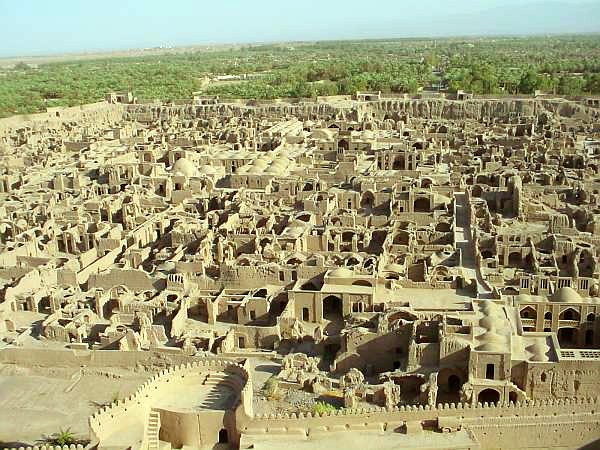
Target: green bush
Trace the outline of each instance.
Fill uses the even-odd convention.
[[[63,430],[62,429],[58,432],[54,434],[48,439],[48,443],[55,445],[63,446],[68,445],[77,444],[77,441],[75,437],[74,433],[71,432],[69,428]]]
[[[320,414],[336,411],[337,409],[336,407],[328,403],[320,401],[318,401],[312,406],[311,411],[312,414],[317,414],[322,415]]]
[[[263,387],[263,394],[269,399],[274,399],[278,398],[279,388],[279,384],[278,380],[275,376],[271,376],[265,383]]]
[[[480,94],[531,94],[538,89],[568,95],[587,93],[600,94],[600,35],[576,36],[481,38],[453,38],[436,40],[434,47],[431,39],[398,39],[304,43],[300,45],[263,45],[224,50],[201,51],[137,57],[103,59],[42,64],[37,69],[20,63],[13,69],[0,69],[0,117],[46,111],[47,107],[71,106],[99,101],[110,91],[131,91],[137,98],[166,100],[191,98],[192,92],[199,91],[229,97],[252,99],[272,99],[282,97],[312,97],[319,95],[354,94],[358,89],[400,93],[416,93],[421,86],[447,86],[452,92],[461,89]],[[229,82],[214,82],[206,85],[205,78],[225,74],[258,74],[259,78]]]

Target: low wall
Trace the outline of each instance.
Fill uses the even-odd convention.
[[[123,118],[124,105],[120,104],[109,104],[105,102],[98,102],[74,107],[53,108],[46,112],[14,116],[0,119],[0,137],[12,134],[15,130],[26,127],[34,129],[55,128],[62,127],[64,123],[76,121],[98,121],[114,122]]]
[[[151,351],[121,351],[99,350],[73,350],[67,349],[27,348],[9,347],[0,350],[0,363],[28,366],[55,367],[73,367],[77,368],[82,366],[95,367],[113,367],[134,368],[138,365],[159,366],[182,364],[194,361],[193,357],[184,354],[179,350],[176,354],[172,348],[163,352],[158,349]]]
[[[244,433],[248,435],[287,435],[306,436],[331,432],[359,431],[398,432],[405,423],[420,423],[424,426],[435,428],[439,417],[453,417],[459,419],[464,427],[470,430],[484,448],[516,448],[515,441],[522,447],[536,447],[571,446],[600,439],[600,402],[598,398],[579,400],[556,400],[509,403],[497,405],[479,404],[472,406],[468,404],[441,404],[433,408],[429,406],[404,406],[388,409],[380,407],[352,409],[346,409],[320,414],[276,414],[256,416],[248,425]]]
[[[146,417],[152,405],[151,401],[154,394],[170,380],[200,371],[229,373],[237,375],[247,382],[243,386],[239,386],[239,401],[238,405],[248,416],[252,416],[252,385],[249,373],[244,366],[226,360],[216,359],[211,359],[184,364],[166,369],[155,375],[138,388],[136,392],[127,398],[116,402],[109,406],[105,407],[90,417],[89,421],[90,427],[90,436],[93,442],[97,442],[111,435],[114,430],[122,426],[132,415]]]
[[[77,445],[71,444],[73,445],[55,446],[51,445],[33,446],[13,448],[5,448],[2,450],[83,450],[84,446],[79,444]]]

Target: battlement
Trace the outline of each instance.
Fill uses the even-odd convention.
[[[103,407],[89,418],[90,431],[92,439],[99,439],[105,432],[110,431],[117,421],[126,414],[136,410],[145,414],[151,407],[152,396],[154,392],[174,379],[182,378],[191,373],[206,372],[220,372],[237,376],[244,380],[244,384],[232,383],[232,387],[238,390],[238,400],[234,407],[242,406],[245,413],[250,415],[252,410],[252,390],[251,377],[245,365],[222,359],[206,359],[167,368],[154,375],[137,389],[135,393],[124,399],[118,400],[111,405]]]
[[[570,410],[583,412],[585,407],[591,408],[600,405],[600,399],[596,397],[584,399],[566,399],[530,400],[522,402],[510,402],[498,404],[479,403],[472,405],[465,403],[450,403],[438,404],[435,408],[428,405],[404,405],[391,408],[379,407],[343,409],[324,412],[320,414],[304,413],[294,413],[255,415],[254,421],[265,420],[271,421],[278,420],[319,419],[344,416],[349,417],[368,417],[373,419],[383,417],[394,419],[415,420],[413,416],[420,416],[424,414],[428,416],[441,415],[459,415],[463,416],[484,414],[488,416],[507,414],[528,413],[535,414],[552,413],[556,410]]]

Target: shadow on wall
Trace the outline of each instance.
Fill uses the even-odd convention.
[[[600,439],[598,439],[579,448],[579,450],[596,450],[600,449]]]
[[[257,365],[255,368],[256,371],[261,372],[276,374],[280,371],[280,367],[273,365]]]
[[[0,448],[3,449],[9,449],[16,448],[25,447],[25,448],[29,446],[30,445],[22,442],[16,442],[0,441]]]

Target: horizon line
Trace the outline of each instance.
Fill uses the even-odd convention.
[[[139,51],[161,51],[180,50],[188,48],[207,47],[256,46],[264,46],[282,44],[314,44],[340,42],[365,42],[388,41],[403,41],[466,39],[483,39],[516,38],[521,39],[547,37],[571,37],[600,35],[600,30],[596,31],[578,32],[519,33],[485,34],[454,34],[436,36],[432,35],[397,37],[384,37],[325,39],[306,40],[260,41],[209,43],[200,43],[180,44],[171,46],[167,44],[153,46],[104,49],[92,50],[78,50],[59,53],[43,53],[10,55],[4,56],[0,55],[0,60],[8,60],[22,58],[50,58],[86,56],[108,56],[112,53]],[[134,55],[124,56],[134,58],[144,55]]]

